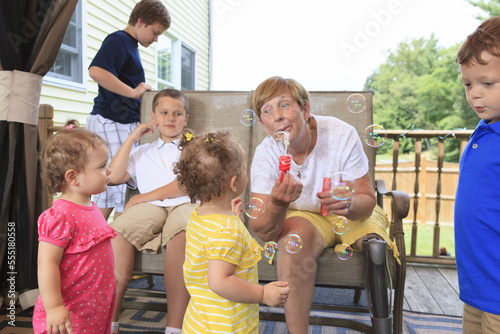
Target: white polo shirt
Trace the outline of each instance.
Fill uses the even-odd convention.
[[[131,178],[127,183],[131,189],[138,189],[140,193],[146,193],[168,184],[176,180],[177,178],[173,171],[174,164],[180,160],[181,151],[178,147],[179,139],[175,140],[170,143],[165,142],[159,138],[154,142],[140,145],[132,151],[128,160],[127,171]],[[180,197],[149,202],[151,204],[163,207],[168,207],[177,205],[191,201],[187,195]]]

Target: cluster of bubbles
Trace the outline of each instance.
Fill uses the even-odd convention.
[[[283,240],[283,246],[286,251],[291,254],[295,254],[301,251],[303,247],[303,242],[301,238],[298,234],[293,233],[286,236]],[[271,260],[275,258],[278,253],[278,247],[277,243],[273,241],[270,241],[265,243],[263,251],[265,257]]]
[[[283,239],[284,248],[287,252],[291,254],[295,254],[299,252],[303,247],[303,242],[300,237],[296,234],[291,234]],[[336,252],[339,259],[344,261],[348,260],[352,257],[353,251],[350,245],[346,244],[336,245]],[[273,241],[270,241],[265,243],[263,251],[264,256],[271,261],[277,256],[278,252],[278,247],[277,243]]]
[[[346,201],[352,198],[356,190],[354,177],[347,172],[341,172],[334,174],[331,178],[332,182],[332,186],[330,193],[332,197],[340,201]],[[341,236],[349,230],[349,223],[346,217],[342,216],[335,216],[331,222],[331,226],[334,233]],[[336,247],[341,248],[341,252],[337,252],[337,256],[342,260],[349,260],[352,255],[352,248],[348,244],[343,244]]]
[[[382,146],[386,142],[387,136],[386,132],[382,125],[374,124],[367,127],[364,132],[364,141],[368,146],[376,148]],[[347,109],[352,113],[356,114],[360,113],[366,109],[367,105],[367,100],[361,93],[355,93],[350,95],[347,99],[346,104]]]

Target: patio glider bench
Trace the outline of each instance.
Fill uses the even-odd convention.
[[[246,152],[247,165],[250,166],[255,148],[266,135],[262,127],[257,121],[253,126],[244,126],[241,121],[243,111],[251,108],[251,91],[184,91],[189,100],[190,105],[188,127],[198,133],[210,130],[229,129],[233,131]],[[393,294],[387,293],[389,285],[378,283],[378,291],[369,295],[383,294],[393,296],[392,302],[393,310],[382,326],[384,332],[390,332],[387,322],[388,320],[394,333],[402,333],[403,297],[406,272],[405,248],[402,221],[408,214],[410,199],[406,193],[398,191],[387,191],[383,181],[378,179],[374,183],[378,204],[383,207],[385,197],[387,206],[391,208],[389,219],[391,223],[389,234],[398,247],[401,264],[397,264],[390,250],[386,256],[393,288]],[[372,91],[351,92],[343,91],[322,91],[320,92],[311,92],[311,113],[317,115],[327,115],[334,116],[354,126],[361,138],[366,128],[373,123]],[[358,302],[366,280],[373,284],[373,278],[365,277],[365,267],[367,263],[364,252],[355,252],[348,261],[341,261],[331,248],[325,250],[318,259],[316,286],[321,287],[354,289],[354,301]],[[381,332],[376,313],[372,314],[372,325],[349,319],[310,316],[310,324],[315,324],[350,328],[368,333]],[[164,249],[159,254],[136,253],[134,272],[163,275]],[[268,264],[268,259],[263,256],[258,266],[260,282],[277,281],[276,266]],[[348,97],[356,92],[365,98],[366,107],[362,112],[356,113],[350,112],[345,105]],[[146,92],[142,98],[141,113],[141,122],[150,122],[152,103],[155,92]],[[328,305],[313,305],[312,309],[370,313],[367,307],[347,307]],[[123,308],[140,308],[166,311],[165,304],[147,304],[124,302]],[[364,145],[365,152],[369,160],[370,173],[374,181],[375,157],[375,148]],[[284,321],[284,314],[277,313],[261,312],[261,320]],[[250,184],[242,195],[244,203],[249,199],[250,189]],[[156,136],[148,135],[141,139],[141,143],[154,141]],[[263,241],[254,235],[259,242],[263,245]],[[151,296],[159,296],[154,292]]]

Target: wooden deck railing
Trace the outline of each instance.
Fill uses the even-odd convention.
[[[388,187],[408,192],[412,200],[412,211],[407,218],[411,221],[411,244],[406,247],[411,251],[407,256],[407,262],[416,262],[440,264],[447,264],[456,265],[455,258],[448,256],[440,256],[439,252],[440,246],[440,223],[441,207],[443,200],[453,202],[447,207],[448,211],[453,209],[454,197],[454,193],[456,189],[456,180],[458,180],[458,166],[453,169],[444,169],[445,140],[460,140],[460,157],[473,130],[415,130],[411,131],[397,130],[386,130],[388,141],[386,145],[392,140],[392,181],[388,183]],[[419,209],[419,202],[422,196],[421,191],[422,182],[420,175],[422,171],[422,140],[434,139],[437,140],[437,162],[435,171],[437,175],[435,180],[435,194],[434,198],[435,204],[432,250],[432,256],[419,255],[416,250],[417,242],[418,223],[425,223],[430,220],[425,210]],[[399,165],[400,161],[400,141],[406,138],[414,138],[415,142],[415,146],[413,171],[409,170],[408,167],[404,167],[404,173],[410,173],[414,179],[413,189],[409,189],[409,184],[397,184],[402,179],[398,176],[401,174]],[[445,185],[453,191],[446,198],[442,199],[443,177],[444,173],[455,173],[456,176],[451,183]],[[377,178],[383,171],[377,164],[375,173]],[[426,181],[426,193],[432,192],[428,187],[430,186]],[[404,177],[406,182],[408,181],[408,177]]]
[[[473,130],[415,130],[411,131],[397,130],[386,130],[388,140],[385,145],[390,145],[392,140],[392,165],[388,169],[377,165],[375,172],[377,178],[385,179],[387,186],[393,189],[407,191],[412,199],[412,209],[406,221],[412,224],[411,229],[411,244],[406,246],[410,251],[407,257],[407,262],[414,262],[456,265],[454,257],[439,255],[440,226],[441,204],[446,201],[447,210],[452,210],[454,201],[454,193],[456,186],[456,178],[451,182],[447,182],[447,186],[452,188],[446,195],[442,195],[443,179],[444,174],[453,173],[458,176],[458,168],[444,168],[445,140],[460,140],[460,156]],[[417,239],[419,222],[425,223],[433,220],[434,228],[434,233],[432,245],[432,256],[417,255]],[[60,126],[54,126],[53,118],[54,114],[52,106],[48,105],[41,105],[39,115],[39,130],[41,141],[45,140],[54,132],[60,129]],[[437,140],[437,162],[435,168],[422,168],[422,141],[431,139]],[[414,162],[412,167],[400,167],[400,141],[408,138],[415,138]],[[428,183],[435,184],[435,194],[429,195],[435,203],[433,215],[429,214],[426,209],[418,206],[422,196],[421,191],[422,185],[426,189],[425,194],[431,192]],[[421,173],[430,169],[436,175],[435,180],[422,184]],[[413,185],[410,185],[410,180],[414,180]],[[390,207],[389,203],[384,207]]]

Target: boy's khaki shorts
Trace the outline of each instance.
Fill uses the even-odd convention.
[[[463,333],[472,334],[496,334],[500,333],[500,315],[486,312],[480,310],[469,305],[464,302],[463,315]]]
[[[195,208],[197,204],[192,204],[188,202],[176,206],[168,207],[161,207],[147,203],[141,203],[133,206],[126,210],[109,225],[114,229],[140,251],[144,251],[148,253],[158,253],[160,246],[164,246],[178,233],[185,230],[190,215]]]
[[[323,237],[324,241],[324,248],[336,246],[335,251],[339,253],[342,249],[341,244],[346,244],[351,245],[361,238],[368,234],[376,233],[380,236],[388,243],[388,247],[393,250],[395,258],[399,261],[399,256],[396,245],[390,240],[387,233],[387,229],[389,226],[389,222],[383,210],[377,205],[374,210],[371,217],[365,220],[352,221],[348,220],[349,227],[348,231],[341,235],[335,234],[332,227],[332,221],[337,217],[331,215],[327,216],[323,216],[319,213],[315,213],[307,211],[292,210],[288,210],[286,218],[298,216],[307,219],[320,233]]]

